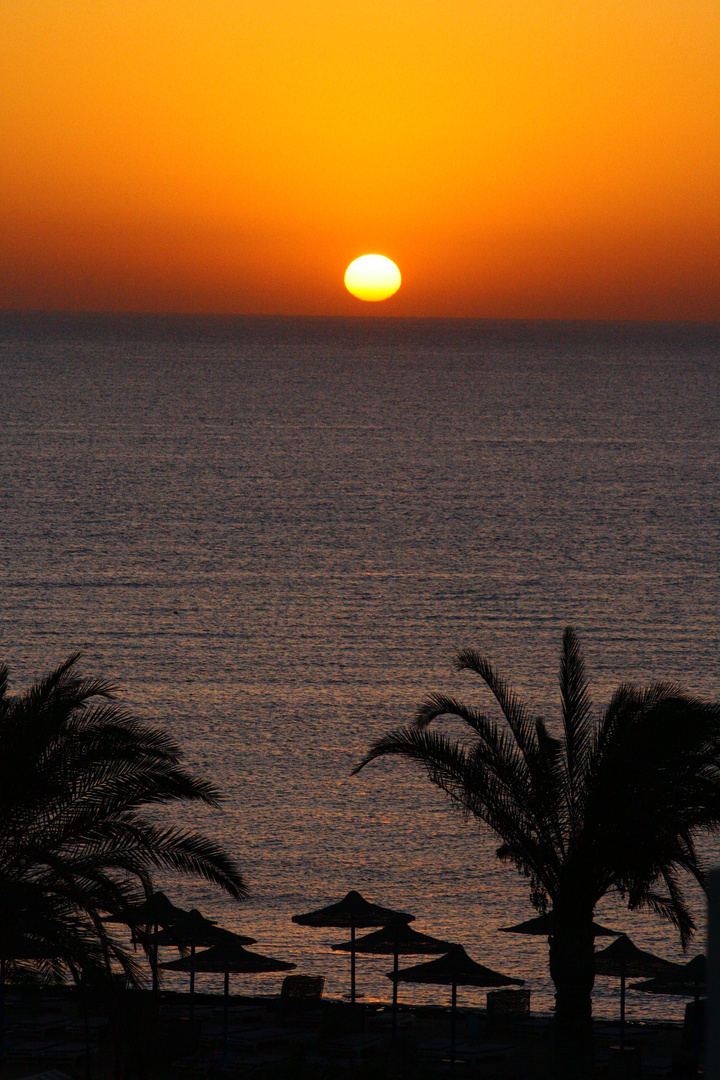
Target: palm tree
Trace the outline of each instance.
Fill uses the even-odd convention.
[[[684,695],[675,684],[658,684],[645,688],[621,684],[600,719],[593,719],[582,650],[572,628],[564,630],[560,669],[561,721],[553,731],[524,704],[486,659],[470,649],[459,653],[455,666],[478,674],[499,704],[504,724],[445,694],[432,694],[419,709],[413,725],[399,728],[377,741],[356,768],[356,773],[375,758],[391,754],[415,760],[465,817],[473,815],[501,839],[497,854],[529,878],[532,903],[542,912],[551,901],[554,915],[549,967],[556,989],[556,1064],[558,1077],[589,1077],[593,1069],[591,994],[594,982],[593,910],[609,890],[616,890],[632,909],[648,908],[677,927],[684,948],[695,928],[682,887],[682,874],[689,874],[704,886],[706,873],[696,847],[697,836],[720,827],[720,707]],[[440,716],[453,716],[466,724],[465,739],[457,742],[427,727]]]
[[[119,915],[151,894],[153,870],[162,869],[200,875],[239,900],[246,892],[240,871],[219,845],[197,833],[160,823],[158,813],[146,817],[142,810],[179,801],[198,801],[214,807],[220,798],[214,786],[181,768],[179,747],[165,732],[130,717],[115,704],[113,688],[106,681],[82,678],[78,671],[76,654],[21,696],[8,693],[8,668],[0,667],[0,958],[4,966],[31,959],[50,977],[68,968],[74,975],[119,964],[134,981],[139,973],[132,955],[115,937],[103,913]]]

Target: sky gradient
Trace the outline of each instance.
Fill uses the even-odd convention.
[[[4,0],[0,49],[0,307],[11,309],[578,318],[720,319],[720,15],[715,0],[302,0]],[[349,262],[369,251],[386,255],[398,263],[404,282],[396,297],[367,305],[347,294],[342,279]]]

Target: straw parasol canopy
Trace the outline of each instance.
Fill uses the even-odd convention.
[[[406,921],[397,919],[388,923],[379,930],[355,941],[355,952],[371,955],[393,955],[397,954],[410,955],[444,954],[454,947],[453,943],[442,940],[414,930]],[[351,941],[331,946],[334,951],[350,951],[352,946]]]
[[[512,985],[524,985],[524,981],[503,975],[472,960],[461,945],[454,945],[443,955],[434,960],[392,973],[388,973],[388,978],[407,983],[485,987],[496,988]]]
[[[623,933],[611,945],[595,954],[595,974],[621,977],[673,976],[682,971],[682,967],[635,946],[629,937]]]
[[[192,972],[194,963],[194,971],[199,972],[224,974],[223,1031],[223,1058],[227,1057],[229,991],[229,974],[254,974],[295,970],[295,964],[268,957],[246,949],[236,941],[230,939],[236,936],[228,934],[228,938],[206,950],[197,954],[192,958],[188,956],[162,965],[162,970]]]
[[[163,947],[175,946],[182,950],[209,947],[226,941],[233,941],[237,944],[244,945],[255,944],[257,939],[230,931],[221,927],[201,914],[198,909],[193,909],[177,920],[170,924],[158,934],[157,943]]]
[[[398,955],[437,955],[446,953],[454,947],[452,943],[419,932],[411,928],[405,919],[393,919],[379,930],[353,942],[347,942],[331,946],[334,951],[352,951],[353,947],[356,953],[372,955],[394,955],[394,974],[398,972]],[[396,1028],[397,1006],[397,979],[393,983],[393,1032]]]
[[[678,965],[678,973],[668,976],[659,976],[646,981],[630,985],[629,989],[656,994],[662,994],[670,996],[694,996],[697,1000],[706,989],[707,981],[707,964],[706,957],[701,953],[684,965]]]
[[[249,974],[286,971],[296,968],[296,964],[277,960],[249,950],[238,943],[228,940],[195,954],[195,970],[199,973]],[[190,972],[190,957],[182,957],[177,960],[161,965],[164,970]]]
[[[451,1009],[451,1068],[454,1069],[455,1058],[457,986],[470,986],[495,988],[512,985],[523,986],[525,981],[505,976],[472,960],[461,945],[455,945],[445,954],[434,960],[392,973],[388,973],[388,977],[394,981],[435,985],[448,985],[452,986]]]
[[[648,993],[661,994],[672,996],[693,997],[698,1018],[700,996],[707,992],[707,962],[704,954],[698,954],[685,965],[677,965],[678,973],[670,976],[659,976],[649,980],[631,985],[630,989]],[[694,1051],[697,1064],[700,1054],[700,1049],[704,1035],[704,1026],[696,1020],[695,1027],[695,1042]]]
[[[293,916],[292,921],[298,924],[319,928],[324,927],[349,928],[351,932],[351,1003],[355,1003],[355,930],[359,929],[382,926],[394,919],[398,919],[408,922],[414,921],[415,917],[407,913],[383,907],[365,900],[359,892],[352,890],[340,901],[312,912]]]
[[[542,936],[547,938],[553,934],[553,912],[549,911],[545,914],[520,923],[510,927],[499,928],[500,932]],[[619,936],[621,932],[609,929],[593,921],[593,933],[595,937],[606,936]]]
[[[656,976],[672,976],[678,974],[682,969],[681,965],[675,964],[642,950],[635,946],[627,935],[621,935],[605,949],[595,953],[595,975],[617,977],[621,979],[620,1045],[624,1047],[625,1019],[625,981],[627,977],[636,978],[646,978]]]
[[[189,912],[184,909],[176,907],[161,890],[153,893],[143,903],[125,906],[121,911],[105,916],[103,921],[110,922],[123,923],[133,928],[145,926],[169,926],[174,922],[188,916]]]
[[[189,1011],[190,1019],[194,1019],[194,998],[196,963],[196,947],[204,948],[231,941],[240,946],[255,944],[256,938],[235,934],[218,926],[203,916],[198,909],[193,908],[158,934],[154,944],[158,946],[174,946],[182,950],[189,947],[190,971],[190,998]]]
[[[152,984],[156,1010],[159,1009],[158,946],[158,927],[166,928],[188,916],[189,912],[174,905],[162,891],[155,891],[140,904],[125,906],[121,911],[112,913],[104,917],[103,921],[126,924],[130,927],[134,945],[137,938],[141,940],[149,958],[152,975]],[[142,927],[148,928],[149,933],[143,933]]]
[[[292,916],[292,921],[298,924],[316,927],[326,927],[363,928],[384,925],[394,919],[401,919],[408,923],[416,920],[413,915],[369,902],[358,891],[352,890],[340,901],[309,913]]]

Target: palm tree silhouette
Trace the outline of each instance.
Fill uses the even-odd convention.
[[[506,722],[501,723],[445,694],[432,694],[419,709],[413,725],[400,728],[377,740],[354,771],[387,754],[414,759],[466,818],[472,815],[491,828],[502,842],[496,854],[529,878],[533,905],[542,912],[552,902],[553,932],[550,938],[550,969],[556,991],[556,1076],[586,1079],[593,1071],[592,1008],[591,997],[594,981],[593,909],[607,891],[616,890],[632,909],[648,908],[677,927],[684,948],[695,929],[681,883],[683,872],[705,885],[705,871],[696,847],[697,835],[720,827],[720,708],[683,694],[677,686],[663,683],[644,688],[621,684],[600,719],[593,719],[582,650],[574,630],[566,628],[563,638],[560,669],[561,720],[554,732],[524,704],[486,659],[470,649],[459,652],[456,669],[477,672],[494,697]],[[467,725],[466,738],[457,742],[427,727],[445,714]]]
[[[181,768],[179,747],[164,731],[130,717],[114,703],[114,688],[105,681],[83,678],[77,670],[77,654],[21,695],[8,693],[8,668],[0,667],[0,958],[4,966],[31,959],[49,975],[60,975],[66,965],[77,978],[82,970],[109,969],[114,960],[133,981],[139,976],[135,960],[102,917],[104,913],[120,914],[152,894],[152,872],[158,868],[203,876],[239,900],[246,892],[240,871],[218,844],[194,832],[163,824],[142,814],[144,809],[179,801],[199,801],[212,806],[220,800],[216,787]]]

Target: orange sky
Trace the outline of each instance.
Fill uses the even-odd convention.
[[[257,313],[341,313],[494,317],[720,318],[720,4],[713,0],[296,0],[3,0],[0,44],[0,308]],[[403,274],[403,288],[383,304],[366,305],[346,294],[342,278],[349,261],[369,251],[394,258]]]

